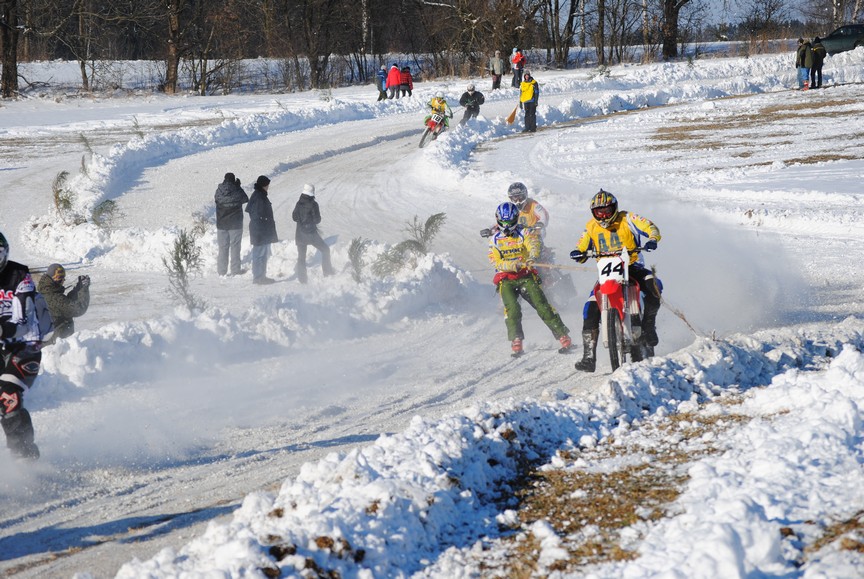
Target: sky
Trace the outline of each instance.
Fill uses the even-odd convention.
[[[861,516],[864,289],[857,243],[864,231],[860,187],[864,141],[860,97],[864,50],[828,58],[824,90],[797,91],[791,54],[612,67],[606,75],[590,69],[534,72],[542,88],[536,135],[503,121],[517,101],[516,89],[489,92],[489,79],[471,79],[487,96],[480,118],[419,150],[424,104],[438,90],[457,103],[466,79],[416,83],[414,97],[377,103],[371,86],[292,94],[179,97],[121,92],[105,97],[34,91],[0,106],[0,229],[11,242],[11,258],[37,269],[56,261],[92,278],[92,308],[76,322],[77,333],[43,350],[43,373],[26,396],[43,456],[37,464],[22,464],[0,453],[0,571],[10,577],[261,577],[265,568],[298,578],[310,562],[346,577],[507,577],[518,545],[532,542],[536,577],[859,577],[861,564],[862,525],[821,543],[829,528]],[[648,259],[665,284],[656,357],[611,371],[606,350],[600,345],[596,374],[577,373],[582,307],[596,272],[565,259],[587,223],[589,198],[601,187],[618,195],[621,207],[654,220],[664,237]],[[566,566],[571,553],[600,534],[598,526],[524,517],[512,487],[526,459],[542,473],[614,473],[670,447],[690,458],[677,466],[681,491],[658,518],[646,514],[622,532],[621,545],[639,555],[629,560]],[[557,354],[557,342],[529,307],[524,309],[526,355],[513,360],[480,229],[488,227],[513,181],[522,181],[551,214],[546,241],[574,283],[576,295],[548,290],[576,344],[574,354]],[[278,234],[267,273],[279,283],[254,287],[250,276],[216,276],[213,193],[227,170],[236,173],[248,191],[258,175],[268,175]],[[293,279],[296,251],[290,214],[305,182],[314,184],[337,274],[325,279],[314,256],[308,285]],[[171,300],[163,260],[178,232],[203,223],[203,269],[191,286],[209,307],[192,314]],[[408,236],[406,226],[437,212],[447,217],[429,252],[383,278],[371,272],[375,258]],[[109,228],[67,223],[53,210],[52,185],[62,171],[76,211],[84,216],[109,199],[120,212]],[[348,248],[357,239],[369,241],[359,282],[352,277]],[[74,78],[75,70],[53,63],[28,69],[29,78]],[[679,423],[721,422],[724,429],[690,436],[668,434]],[[242,252],[248,268],[248,234]]]

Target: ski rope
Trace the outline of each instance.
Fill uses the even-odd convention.
[[[657,289],[656,283],[653,283],[651,288],[652,292],[660,301],[660,303],[673,313],[677,317],[682,320],[685,324],[696,337],[708,337],[696,329],[687,319],[683,313],[668,302],[660,293]],[[652,266],[651,270],[655,280],[658,279],[656,275],[656,267]],[[710,339],[714,340],[715,338],[712,333]]]

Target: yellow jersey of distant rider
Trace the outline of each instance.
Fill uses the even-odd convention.
[[[648,219],[626,211],[619,211],[614,221],[605,228],[594,219],[590,219],[577,243],[576,249],[582,252],[586,252],[592,249],[596,252],[603,253],[616,252],[625,247],[630,251],[643,245],[643,241],[650,239],[660,241],[661,235],[656,225]],[[641,260],[641,254],[635,253],[630,253],[630,265]]]

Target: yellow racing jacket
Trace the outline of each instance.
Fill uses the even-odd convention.
[[[619,251],[625,247],[630,251],[643,245],[643,241],[651,240],[660,241],[661,237],[659,230],[653,222],[641,216],[621,210],[608,228],[604,228],[593,218],[587,223],[585,229],[577,243],[576,249],[582,252],[593,250],[600,253],[607,253]],[[641,260],[641,253],[630,253],[630,265]]]
[[[517,226],[510,236],[498,231],[491,237],[488,256],[490,261],[495,267],[497,272],[494,280],[496,284],[502,279],[517,279],[531,274],[535,271],[527,267],[528,260],[535,261],[540,257],[541,243],[537,234],[525,232],[521,227]]]

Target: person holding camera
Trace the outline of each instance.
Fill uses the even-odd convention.
[[[218,186],[214,197],[216,208],[216,219],[218,252],[217,259],[217,275],[224,276],[228,274],[230,254],[230,276],[241,275],[241,240],[243,233],[243,204],[248,202],[249,198],[241,186],[240,179],[230,172],[225,174],[223,182]]]
[[[83,275],[79,276],[76,284],[66,295],[64,285],[66,278],[66,270],[61,264],[56,263],[49,265],[37,284],[37,291],[43,295],[54,322],[54,335],[46,344],[52,344],[56,338],[65,338],[73,334],[75,330],[73,318],[79,317],[88,311],[90,300],[90,276]]]

